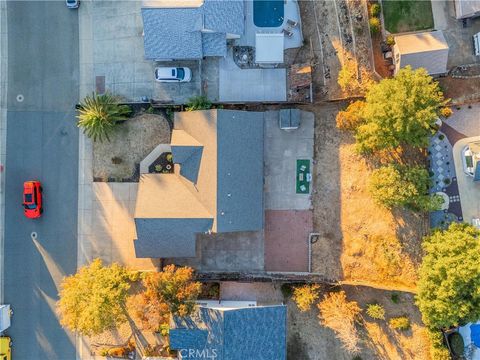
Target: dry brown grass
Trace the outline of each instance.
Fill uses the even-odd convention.
[[[309,110],[314,111],[316,116],[315,156],[317,163],[314,169],[314,188],[316,192],[313,196],[315,230],[321,234],[318,242],[312,245],[312,269],[330,279],[369,284],[380,287],[405,289],[413,291],[417,280],[416,269],[421,259],[421,238],[429,230],[425,216],[402,210],[391,211],[376,203],[368,192],[368,178],[374,167],[373,161],[356,154],[353,136],[336,128],[335,116],[343,106],[337,104],[312,106]]]
[[[355,153],[353,144],[345,144],[340,147],[341,171],[340,178],[341,194],[341,228],[343,235],[343,250],[341,258],[344,280],[361,280],[375,282],[387,285],[397,284],[402,286],[413,287],[417,279],[415,265],[420,259],[405,251],[406,245],[403,241],[401,230],[402,226],[406,226],[421,230],[421,218],[399,212],[395,214],[375,202],[368,191],[368,179],[372,169],[368,165],[365,159]],[[421,231],[412,240],[417,240],[415,246],[420,250],[420,237]],[[414,222],[406,224],[406,220]],[[413,234],[409,231],[409,236]]]

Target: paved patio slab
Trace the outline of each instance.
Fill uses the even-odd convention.
[[[234,63],[232,51],[230,48],[226,58],[219,60],[219,100],[222,102],[280,102],[286,101],[286,69],[241,69]]]
[[[283,211],[267,210],[265,213],[265,270],[275,272],[308,272],[308,239],[309,235],[313,230],[313,212],[309,210],[301,211]]]
[[[461,206],[463,214],[463,218],[465,222],[470,223],[473,218],[480,218],[480,183],[474,182],[472,178],[466,175],[463,170],[463,165],[461,155],[462,150],[468,143],[473,142],[480,141],[480,136],[476,136],[459,140],[453,147],[453,154],[457,176],[457,182],[460,195]]]
[[[271,210],[305,210],[311,208],[311,194],[296,194],[296,159],[313,159],[314,133],[314,114],[307,112],[301,111],[301,122],[300,127],[296,130],[287,131],[279,129],[278,120],[278,111],[270,111],[265,113],[264,169],[265,187],[264,186],[265,200],[265,208]]]

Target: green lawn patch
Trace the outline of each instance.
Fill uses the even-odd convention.
[[[433,29],[434,25],[432,11],[431,1],[417,0],[384,0],[382,2],[385,25],[386,30],[393,34],[398,33],[422,30]]]

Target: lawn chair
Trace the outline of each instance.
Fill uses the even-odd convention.
[[[288,29],[284,29],[286,28],[282,29],[282,32],[286,37],[291,38],[293,36],[293,32]]]
[[[290,29],[295,28],[298,24],[299,23],[295,21],[290,19],[287,19],[287,24]]]

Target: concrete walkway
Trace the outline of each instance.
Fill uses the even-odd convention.
[[[473,218],[480,218],[480,183],[474,182],[472,178],[466,175],[463,170],[463,164],[461,156],[462,149],[470,142],[480,141],[480,135],[459,140],[453,147],[453,154],[457,176],[457,181],[460,195],[461,205],[462,203],[463,218],[465,222],[470,223]]]

